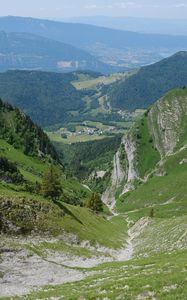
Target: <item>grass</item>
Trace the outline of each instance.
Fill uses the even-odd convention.
[[[106,138],[108,136],[102,135],[94,135],[84,134],[76,136],[68,136],[67,139],[62,138],[60,135],[52,132],[49,132],[47,133],[49,137],[52,142],[61,142],[65,144],[70,144],[74,143],[90,141],[99,140]]]
[[[137,122],[137,127],[138,129],[136,133],[137,147],[137,161],[139,174],[142,179],[149,171],[153,170],[155,166],[160,159],[160,155],[158,151],[155,149],[152,137],[151,137],[149,128],[148,123],[147,117],[146,116]]]
[[[42,173],[46,171],[49,165],[43,162],[37,158],[30,157],[25,155],[19,150],[16,149],[5,141],[1,139],[0,142],[0,155],[7,157],[9,160],[15,162],[18,166],[20,170],[25,176],[25,178],[31,181],[35,181],[39,179],[42,174]]]
[[[187,178],[187,169],[186,164],[178,164],[187,154],[187,150],[186,149],[181,152],[168,158],[162,168],[166,172],[165,176],[154,176],[150,178],[147,182],[143,184],[139,184],[136,189],[130,193],[128,193],[120,198],[117,203],[117,207],[120,212],[130,211],[137,209],[142,209],[142,213],[146,212],[147,215],[149,209],[154,205],[157,216],[165,218],[173,216],[178,216],[187,213],[187,184],[186,186]]]
[[[39,182],[40,183],[42,179],[43,174],[48,170],[50,163],[46,161],[39,160],[38,158],[30,157],[25,155],[20,151],[16,149],[12,146],[3,140],[0,140],[0,155],[6,156],[8,159],[16,163],[20,171],[26,180],[33,183]],[[60,170],[61,178],[61,182],[65,197],[69,195],[73,198],[75,197],[75,196],[79,198],[84,202],[88,199],[90,194],[89,190],[82,186],[82,184],[78,182],[78,180],[72,178],[68,179],[66,179],[64,174]],[[11,186],[12,185],[6,185],[7,193]],[[15,191],[21,189],[21,187],[17,186],[16,188],[15,186]],[[2,189],[1,185],[0,187],[0,191]]]
[[[187,249],[187,215],[182,215],[184,216],[162,219],[164,218],[152,218],[149,224],[140,234],[137,242],[135,248],[134,254],[137,258],[139,256],[142,257],[151,256],[155,255],[159,253],[171,253],[180,249]]]
[[[122,218],[110,221],[106,221],[104,218],[99,216],[84,208],[70,206],[71,212],[75,217],[70,219],[67,213],[63,221],[63,227],[66,232],[74,233],[82,240],[89,240],[91,244],[95,244],[97,242],[102,245],[113,248],[118,248],[122,246],[124,242],[126,236],[127,228],[126,220]]]
[[[85,89],[93,89],[98,87],[96,86],[103,84],[105,85],[109,85],[127,76],[127,74],[125,73],[118,73],[108,76],[100,76],[97,78],[88,78],[86,77],[82,78],[82,77],[77,81],[72,82],[72,83],[76,89],[80,90]]]
[[[27,206],[29,206],[29,212],[32,212],[33,204],[37,215],[36,222],[30,224],[57,237],[62,231],[76,235],[79,241],[89,241],[92,246],[98,244],[115,249],[122,247],[127,238],[127,218],[136,223],[141,217],[149,217],[153,208],[153,217],[148,219],[149,223],[143,230],[138,226],[139,235],[134,238],[133,242],[134,246],[133,259],[127,262],[108,263],[87,270],[88,277],[81,281],[55,286],[49,285],[25,297],[26,300],[43,299],[90,300],[157,299],[173,300],[187,299],[187,184],[187,166],[186,162],[187,156],[187,148],[168,157],[158,169],[158,174],[152,175],[146,183],[135,182],[136,189],[119,198],[117,202],[117,210],[120,214],[107,221],[103,216],[95,214],[86,208],[59,203],[55,204],[38,196],[31,196],[18,190],[13,185],[7,190],[6,185],[0,185],[0,194],[3,199],[10,198],[14,201],[12,214],[14,215],[20,204],[23,206],[22,198],[27,199]],[[160,157],[158,153],[154,148],[152,138],[149,132],[149,125],[146,116],[138,122],[135,133],[138,137],[138,152],[137,156],[140,175],[142,178],[155,167]],[[53,242],[43,242],[37,245],[25,244],[26,248],[37,255],[44,256],[46,250],[61,252],[83,257],[88,257],[99,254],[79,246],[70,246],[62,241],[58,240]],[[36,164],[32,174],[26,167],[29,163],[26,158],[22,156],[20,167],[24,176],[33,180],[32,176],[38,176],[40,169]],[[64,183],[64,187],[69,194],[73,188],[81,193],[86,192],[77,181],[72,179]],[[90,126],[101,126],[101,123],[91,122]],[[9,155],[20,155],[10,149]],[[39,211],[37,205],[42,206],[45,210]],[[186,141],[183,135],[182,139],[181,146]],[[23,222],[28,222],[27,215]],[[26,207],[23,212],[27,213]]]
[[[54,286],[50,285],[39,291],[25,297],[26,300],[47,299],[54,297],[58,297],[58,299],[74,300],[81,299],[91,300],[98,299],[102,300],[107,299],[113,300],[120,299],[124,299],[128,300],[135,299],[162,299],[166,300],[187,299],[187,263],[186,259],[187,255],[187,251],[180,251],[175,253],[170,254],[156,255],[150,258],[138,259],[125,263],[108,263],[91,270],[94,270],[94,274],[81,281],[62,285]],[[12,298],[16,300],[20,298]]]
[[[1,207],[6,201],[9,206],[9,210],[7,211],[10,221],[27,231],[34,230],[39,233],[47,233],[57,237],[63,231],[76,235],[80,241],[85,240],[89,240],[91,244],[99,243],[100,244],[107,247],[116,248],[122,246],[126,236],[127,227],[126,226],[126,221],[123,219],[116,221],[114,220],[109,222],[105,218],[94,213],[88,209],[77,206],[74,206],[63,203],[55,204],[50,200],[43,199],[41,196],[31,195],[28,193],[14,190],[0,184],[0,211],[4,206]],[[24,211],[24,218],[21,217]]]

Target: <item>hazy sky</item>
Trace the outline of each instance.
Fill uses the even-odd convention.
[[[59,18],[77,16],[87,16],[91,15],[94,16],[98,15],[113,16],[137,16],[141,17],[182,18],[187,18],[187,0],[121,0],[117,1],[113,0],[0,0],[0,16],[10,15],[31,16],[36,17],[49,18]]]

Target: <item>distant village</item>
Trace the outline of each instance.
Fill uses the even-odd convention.
[[[99,136],[106,135],[111,136],[117,133],[121,133],[125,131],[123,126],[121,129],[111,125],[106,125],[101,128],[97,128],[96,126],[90,126],[89,121],[85,121],[80,124],[71,124],[66,127],[68,128],[63,128],[59,129],[56,133],[65,139],[69,137],[73,137],[85,135],[89,135],[91,136],[95,135]],[[142,109],[138,109],[133,112],[130,112],[125,110],[121,110],[117,111],[118,114],[124,122],[130,122],[136,119],[137,117],[142,115],[142,114],[146,111]]]
[[[116,131],[116,127],[114,126],[108,126],[107,128],[101,129],[95,127],[91,127],[87,125],[87,122],[83,122],[81,128],[82,129],[77,130],[72,128],[72,129],[63,128],[59,129],[57,133],[63,138],[74,137],[72,136],[90,135],[113,135]]]

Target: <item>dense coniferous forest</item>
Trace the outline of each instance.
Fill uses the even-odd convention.
[[[77,77],[71,73],[69,74],[64,74],[43,72],[31,71],[9,71],[5,73],[0,73],[0,93],[2,100],[17,106],[25,112],[38,124],[44,126],[55,125],[53,124],[61,123],[67,118],[70,111],[79,111],[83,109],[84,105],[81,97],[81,93],[76,90],[70,82]]]
[[[155,64],[149,66],[143,67],[134,75],[125,80],[118,83],[114,85],[110,92],[110,98],[112,106],[118,108],[133,110],[137,108],[146,108],[149,106],[167,92],[172,89],[179,87],[179,88],[187,85],[187,52],[179,52],[173,56],[163,60]]]

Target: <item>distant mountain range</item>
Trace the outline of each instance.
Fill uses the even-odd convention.
[[[55,40],[59,42],[74,46],[88,52],[92,55],[96,56],[101,61],[106,64],[114,67],[129,68],[133,68],[152,63],[157,61],[164,57],[171,55],[178,51],[187,50],[187,36],[176,36],[153,34],[144,34],[127,31],[111,29],[102,27],[98,27],[90,25],[67,23],[29,18],[13,17],[2,17],[0,20],[0,30],[7,32],[23,32],[42,36],[46,38]],[[97,71],[102,71],[102,68],[97,67]],[[92,69],[92,64],[90,64],[89,69]],[[94,64],[94,70],[96,70],[95,63]],[[87,64],[84,69],[88,67]]]
[[[100,26],[116,29],[136,32],[154,34],[160,34],[183,35],[187,35],[187,19],[156,19],[152,18],[134,17],[121,17],[99,16],[83,16],[79,17],[65,18],[58,21],[61,21],[75,23],[87,24],[91,25]]]
[[[79,49],[67,44],[50,39],[28,33],[13,33],[11,32],[7,33],[1,30],[0,35],[0,71],[3,71],[11,69],[19,69],[26,70],[30,69],[35,70],[51,71],[62,72],[67,72],[75,70],[85,70],[90,69],[94,71],[98,71],[104,73],[109,73],[118,70],[100,61],[95,57],[87,52],[83,50]]]
[[[112,107],[120,108],[122,109],[133,110],[137,108],[147,108],[167,92],[172,89],[187,86],[187,52],[180,52],[159,62],[149,66],[143,67],[135,74],[125,80],[123,80],[113,85],[113,87],[109,93],[109,97]]]

